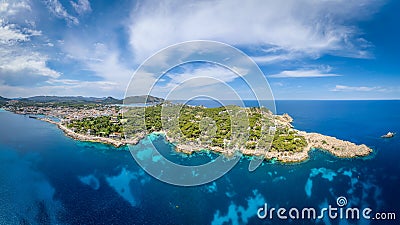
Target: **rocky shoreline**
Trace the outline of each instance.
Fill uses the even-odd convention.
[[[118,148],[125,145],[130,144],[134,145],[138,143],[140,140],[134,141],[128,141],[123,139],[119,140],[113,139],[111,138],[101,137],[89,135],[80,134],[73,131],[67,127],[58,122],[56,122],[52,120],[44,118],[37,118],[37,119],[51,123],[57,125],[57,127],[63,131],[65,135],[76,140],[83,141],[92,142],[96,142],[113,145],[114,147]]]
[[[280,151],[266,151],[262,149],[255,150],[243,148],[237,150],[244,155],[253,156],[264,156],[264,158],[268,160],[275,159],[278,161],[285,163],[293,163],[305,161],[309,158],[309,151],[313,149],[321,149],[326,151],[339,158],[350,158],[366,156],[372,153],[372,149],[363,144],[359,145],[351,142],[338,139],[337,138],[317,133],[309,133],[302,131],[298,131],[298,135],[304,136],[308,144],[303,150],[298,152]],[[73,131],[59,122],[44,118],[36,118],[56,125],[68,136],[76,140],[109,144],[117,148],[129,144],[134,145],[136,144],[147,135],[143,133],[133,140],[120,139],[120,140],[109,138],[80,134]],[[164,136],[169,143],[174,143],[176,151],[188,154],[192,154],[207,149],[214,152],[222,154],[229,157],[234,155],[236,151],[232,149],[226,149],[219,147],[203,146],[199,146],[195,144],[188,144],[176,143],[174,140],[170,139],[164,131],[153,132]]]
[[[304,161],[309,158],[309,152],[313,149],[317,149],[321,150],[326,151],[335,156],[341,158],[350,158],[361,157],[369,155],[373,150],[365,145],[364,144],[358,145],[351,142],[338,139],[337,138],[317,133],[308,133],[303,131],[299,131],[298,134],[304,136],[307,141],[308,145],[300,152],[292,152],[285,154],[285,152],[267,152],[265,158],[270,159],[276,158],[279,161],[283,162],[294,163]]]
[[[309,152],[313,149],[318,149],[326,151],[335,156],[341,158],[351,158],[367,156],[373,151],[372,149],[363,144],[359,145],[351,142],[338,139],[337,138],[317,133],[309,133],[302,131],[298,131],[298,135],[304,136],[308,144],[303,150],[298,152],[280,151],[266,151],[262,149],[255,150],[243,148],[237,150],[244,155],[253,156],[264,156],[265,159],[270,160],[275,159],[278,161],[285,163],[296,163],[304,161],[309,158]],[[211,151],[223,154],[229,157],[235,154],[236,151],[224,149],[220,147],[206,147],[181,144],[176,144],[176,151],[187,154],[191,154],[208,148]]]

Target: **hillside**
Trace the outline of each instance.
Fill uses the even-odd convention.
[[[140,96],[134,96],[126,97],[124,100],[124,104],[130,104],[147,103],[159,103],[164,102],[164,99],[156,97],[149,95],[144,95]]]
[[[11,100],[10,99],[2,97],[1,95],[0,97],[0,106],[4,105],[7,101]]]
[[[89,103],[108,104],[121,104],[123,100],[119,100],[111,97],[104,97],[100,98],[94,97],[72,96],[33,96],[35,97],[31,97],[18,99],[20,102],[33,103],[67,103],[82,104]]]
[[[141,96],[132,96],[125,98],[125,100],[121,99],[117,99],[112,97],[95,97],[73,96],[35,96],[31,97],[10,99],[6,98],[0,96],[0,105],[4,105],[7,101],[12,100],[16,100],[19,104],[23,105],[27,105],[44,104],[44,105],[51,104],[73,105],[90,104],[123,104],[123,103],[127,104],[150,103],[160,103],[164,101],[164,99],[148,95],[143,95]]]

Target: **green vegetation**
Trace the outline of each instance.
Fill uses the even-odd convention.
[[[121,116],[115,117],[105,116],[101,116],[99,117],[90,117],[84,118],[80,120],[75,120],[69,121],[71,122],[67,124],[67,127],[74,130],[75,132],[80,133],[93,135],[98,136],[108,137],[111,134],[117,134],[121,135],[122,131],[122,125],[120,121],[121,120]]]
[[[301,151],[307,146],[307,142],[303,136],[301,136],[297,135],[295,131],[288,129],[290,128],[287,128],[283,129],[279,129],[275,134],[274,139],[272,145],[272,149],[278,151],[290,151],[297,152]]]
[[[1,96],[0,97],[0,107],[6,105],[7,101],[11,100],[9,99],[5,98]]]
[[[125,98],[123,102],[125,103],[123,104],[129,104],[146,103],[159,103],[164,102],[164,99],[156,97],[149,95],[143,95],[141,96],[130,96]]]
[[[124,121],[120,115],[113,123],[111,117],[104,116],[95,118],[85,118],[81,120],[74,120],[69,122],[68,127],[75,129],[78,133],[89,133],[100,136],[107,136],[114,133],[121,133],[124,127],[125,135],[132,138],[139,137],[139,134],[145,134],[158,131],[165,131],[169,139],[175,142],[185,144],[194,144],[198,146],[209,147],[217,147],[238,148],[245,147],[248,149],[268,149],[272,145],[272,150],[281,151],[301,151],[307,144],[305,137],[297,135],[296,131],[282,125],[275,127],[274,117],[268,109],[255,107],[251,108],[243,108],[236,106],[229,106],[214,108],[206,108],[199,106],[194,107],[192,106],[173,104],[165,104],[163,108],[161,105],[142,107],[129,107],[124,113]],[[270,127],[274,127],[274,132],[270,132]]]

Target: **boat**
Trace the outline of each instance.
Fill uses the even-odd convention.
[[[395,133],[391,132],[388,132],[387,134],[380,136],[383,138],[390,138],[394,137]]]
[[[37,119],[37,116],[35,116],[29,115],[29,118]]]

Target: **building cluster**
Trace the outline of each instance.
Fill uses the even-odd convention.
[[[6,107],[6,110],[14,112],[18,114],[31,115],[43,115],[47,117],[53,117],[61,119],[63,121],[67,122],[71,120],[79,120],[88,117],[110,116],[115,119],[121,112],[120,107],[111,105],[82,106],[77,107],[61,106],[26,106],[20,107],[11,105]]]

